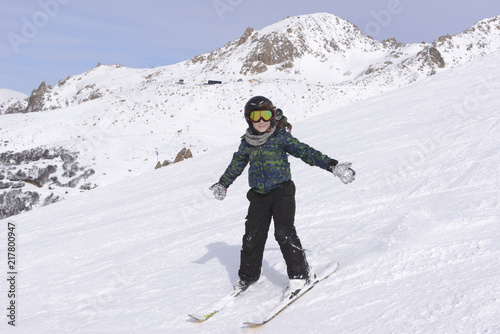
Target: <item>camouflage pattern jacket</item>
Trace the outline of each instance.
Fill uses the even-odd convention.
[[[294,138],[290,133],[281,128],[277,128],[275,133],[261,146],[253,146],[248,143],[243,136],[239,149],[234,154],[231,162],[220,179],[220,182],[227,187],[233,183],[237,177],[241,175],[248,163],[250,161],[249,173],[248,171],[249,186],[256,192],[265,194],[276,188],[282,183],[291,180],[291,172],[289,163],[287,153],[302,160],[312,166],[317,166],[326,170],[331,159],[327,156]]]

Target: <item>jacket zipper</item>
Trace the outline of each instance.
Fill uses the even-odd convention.
[[[267,186],[267,177],[264,166],[263,154],[263,150],[262,146],[259,146],[260,154],[260,159],[262,167],[262,171],[264,180],[264,191],[266,192],[268,191]]]

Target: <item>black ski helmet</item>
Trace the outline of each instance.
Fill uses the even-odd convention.
[[[263,96],[254,96],[245,104],[244,113],[245,119],[251,128],[251,125],[250,114],[252,111],[265,110],[269,110],[273,112],[273,114],[275,113],[276,109],[276,108],[271,101],[267,98]],[[272,126],[274,126],[275,122],[273,118],[271,125]]]

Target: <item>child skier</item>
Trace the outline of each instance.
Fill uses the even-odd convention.
[[[254,96],[246,104],[244,110],[245,118],[249,126],[238,149],[234,154],[231,162],[218,182],[210,187],[216,199],[221,200],[225,198],[227,189],[243,171],[249,162],[249,184],[251,188],[246,195],[250,203],[245,225],[245,233],[243,237],[239,273],[239,277],[233,286],[236,294],[243,292],[260,278],[264,249],[271,221],[274,220],[275,236],[287,266],[289,283],[283,298],[290,298],[297,294],[309,281],[309,269],[304,250],[294,227],[295,205],[295,186],[291,178],[290,166],[287,159],[287,153],[301,159],[310,165],[319,167],[331,172],[346,184],[354,181],[355,173],[350,167],[352,163],[341,163],[299,141],[277,124],[281,115],[281,109],[276,114],[276,108],[269,99],[262,96]]]

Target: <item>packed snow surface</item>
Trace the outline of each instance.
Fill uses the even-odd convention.
[[[319,272],[333,261],[340,261],[340,270],[266,325],[257,330],[241,324],[258,318],[279,299],[287,283],[285,264],[271,231],[265,252],[261,284],[233,305],[202,324],[191,321],[187,313],[201,311],[227,293],[237,276],[241,240],[248,202],[245,197],[247,189],[246,172],[231,186],[225,201],[217,202],[207,188],[222,175],[239,143],[238,135],[224,146],[183,162],[113,183],[58,203],[3,220],[0,266],[7,272],[7,223],[15,224],[17,236],[16,328],[9,326],[5,314],[0,327],[2,333],[379,333],[500,333],[500,138],[498,106],[500,102],[500,53],[496,52],[413,85],[294,123],[293,136],[342,162],[352,161],[358,177],[354,183],[345,186],[330,173],[290,157],[297,194],[296,226],[311,265]],[[4,279],[0,293],[3,312],[7,313],[7,283]],[[204,119],[206,129],[220,130],[216,122]]]

